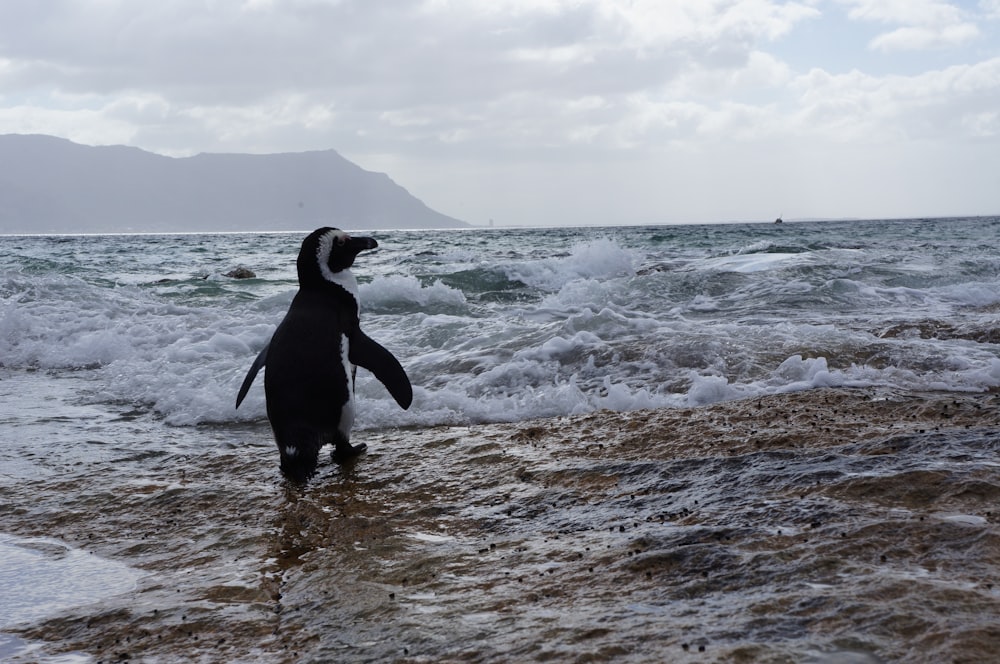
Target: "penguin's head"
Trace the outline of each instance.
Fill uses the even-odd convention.
[[[297,261],[297,267],[300,285],[316,284],[324,281],[338,283],[338,273],[351,268],[358,253],[375,248],[379,245],[374,239],[366,237],[354,237],[339,229],[328,227],[324,227],[314,231],[303,241]]]

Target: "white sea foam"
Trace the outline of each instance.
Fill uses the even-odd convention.
[[[569,256],[550,258],[516,264],[505,268],[509,278],[548,292],[554,292],[577,280],[597,280],[634,275],[634,256],[609,239],[598,239],[584,242],[574,247]]]
[[[735,255],[708,259],[703,262],[704,268],[741,273],[750,273],[782,268],[805,263],[810,260],[808,255],[796,253],[743,253]]]
[[[643,273],[637,266],[665,264],[661,254],[624,247],[617,240],[584,238],[567,249],[491,263],[493,248],[456,250],[467,264],[441,267],[440,254],[404,262],[385,255],[367,265],[361,256],[355,268],[361,279],[362,327],[400,359],[414,384],[414,405],[403,412],[369,372],[358,371],[357,427],[506,421],[597,410],[700,405],[730,399],[827,386],[894,386],[916,390],[982,390],[1000,387],[1000,361],[995,345],[962,338],[928,338],[900,324],[962,315],[963,328],[990,330],[990,309],[1000,298],[980,272],[968,282],[949,272],[944,283],[914,284],[902,270],[883,276],[889,267],[844,266],[838,253],[825,265],[821,253],[808,259],[808,269],[786,280],[779,269],[745,270],[737,276],[702,258],[689,258],[675,269]],[[79,399],[124,408],[150,408],[172,425],[264,419],[265,407],[260,378],[237,412],[233,400],[246,371],[286,311],[296,287],[285,279],[244,284],[230,280],[122,285],[51,271],[32,275],[9,267],[0,277],[0,363],[11,370],[73,371],[89,385]],[[492,266],[520,284],[509,301],[480,297],[496,288],[485,268]],[[803,260],[775,254],[742,254],[726,257],[736,269],[754,265],[737,260],[762,257],[771,268]],[[446,269],[457,269],[453,281],[446,285]],[[127,275],[127,258],[114,269]]]
[[[463,293],[436,280],[425,286],[416,277],[405,275],[389,275],[360,286],[360,293],[365,312],[391,313],[412,311],[416,307],[425,313],[436,312],[463,311],[468,303]]]

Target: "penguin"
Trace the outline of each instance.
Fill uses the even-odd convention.
[[[354,382],[357,365],[371,371],[404,410],[412,404],[412,388],[407,375],[397,359],[360,329],[358,283],[350,270],[358,253],[378,247],[373,238],[351,236],[338,228],[324,227],[314,231],[303,240],[297,260],[299,289],[283,319],[248,371],[237,396],[236,408],[241,404],[260,369],[266,365],[264,380],[267,414],[279,452],[281,473],[294,482],[303,483],[315,473],[320,449],[325,443],[334,445],[333,459],[341,463],[359,455],[368,447],[364,444],[350,445],[350,435],[355,413]]]

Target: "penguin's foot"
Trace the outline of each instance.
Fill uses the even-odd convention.
[[[336,447],[332,454],[332,459],[335,463],[342,464],[351,460],[364,453],[367,449],[367,444],[363,443],[353,446],[347,443]]]

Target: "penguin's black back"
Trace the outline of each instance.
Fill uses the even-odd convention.
[[[358,324],[357,304],[349,294],[329,289],[300,289],[283,320],[276,330],[269,345],[265,378],[267,412],[282,458],[282,466],[288,475],[296,479],[305,479],[314,470],[319,449],[325,443],[340,445],[348,442],[340,431],[342,409],[351,397],[351,380],[344,363],[344,336],[351,337]],[[286,454],[289,447],[296,449],[293,455]]]

